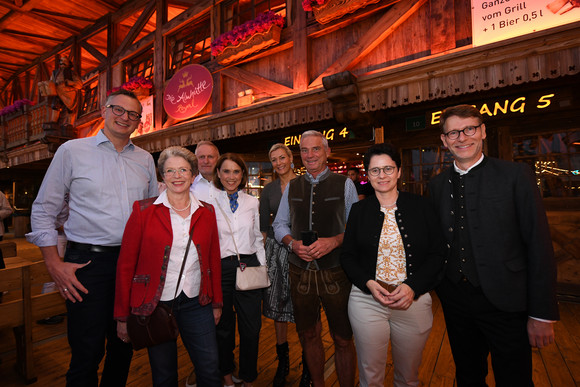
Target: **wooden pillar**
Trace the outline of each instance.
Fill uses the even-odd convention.
[[[165,71],[166,57],[164,45],[163,27],[167,22],[167,7],[166,0],[156,0],[156,25],[154,45],[154,83],[155,87],[154,120],[154,126],[156,130],[161,129],[163,126],[164,109],[163,108],[163,94],[165,82]]]
[[[292,22],[293,40],[293,64],[291,69],[293,76],[293,89],[297,92],[303,92],[307,90],[309,82],[308,73],[308,40],[306,24],[306,13],[301,8],[301,1],[297,0],[287,2],[291,6],[289,18],[287,17],[288,23]]]
[[[455,13],[454,0],[430,0],[430,12],[431,44],[431,54],[435,54],[455,48],[456,44],[455,27]]]
[[[213,89],[211,101],[212,105],[212,114],[216,114],[222,112],[222,101],[223,95],[222,80],[221,71],[217,71],[212,74],[213,82]],[[213,40],[220,35],[221,15],[221,3],[211,7],[210,13],[211,27],[211,39]]]
[[[107,57],[105,74],[105,78],[103,83],[104,89],[100,88],[100,104],[103,105],[106,99],[106,95],[107,91],[113,87],[113,64],[112,59],[119,44],[121,40],[119,36],[119,32],[118,23],[113,21],[112,17],[110,15],[108,19],[107,36]]]

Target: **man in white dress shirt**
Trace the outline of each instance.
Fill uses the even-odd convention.
[[[195,153],[198,163],[198,167],[199,173],[194,180],[190,189],[191,191],[197,199],[208,203],[213,202],[215,191],[212,190],[213,184],[213,173],[219,157],[220,155],[218,148],[211,141],[201,141],[196,145]],[[197,385],[193,382],[195,373],[192,370],[186,381],[186,387],[194,387]]]
[[[209,202],[213,201],[211,187],[212,186],[213,174],[217,161],[220,155],[218,148],[211,141],[200,141],[197,145],[195,152],[198,162],[199,173],[196,177],[191,187],[191,190],[196,198],[205,202]]]

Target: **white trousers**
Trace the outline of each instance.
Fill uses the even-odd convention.
[[[432,326],[433,319],[432,308],[432,300],[429,293],[422,295],[406,310],[394,310],[379,304],[371,294],[367,295],[353,285],[350,295],[348,307],[348,313],[354,335],[358,361],[360,386],[384,386],[389,338],[391,342],[394,370],[394,386],[419,386],[418,371],[422,357],[422,353]]]

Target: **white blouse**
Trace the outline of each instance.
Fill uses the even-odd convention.
[[[191,216],[202,204],[190,193],[191,204],[189,215],[184,219],[172,209],[167,197],[166,191],[163,191],[153,204],[162,204],[169,208],[170,214],[173,237],[165,283],[161,297],[161,301],[169,301],[173,299],[176,293],[176,288],[186,248],[189,238],[189,230],[191,222]],[[177,295],[182,291],[190,298],[198,297],[201,281],[201,276],[200,265],[196,247],[192,241],[189,250],[187,260],[185,265]]]
[[[218,228],[221,254],[221,258],[236,255],[236,245],[239,253],[248,255],[256,253],[259,261],[261,265],[266,265],[266,261],[262,235],[260,231],[259,222],[259,203],[258,199],[241,191],[238,192],[238,207],[235,213],[232,213],[227,193],[212,186],[213,194],[213,200]],[[229,226],[224,216],[225,215],[229,221]],[[233,232],[233,238],[230,228]],[[235,237],[235,246],[233,239]]]

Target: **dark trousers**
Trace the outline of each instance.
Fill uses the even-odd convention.
[[[480,287],[474,287],[468,282],[454,283],[446,277],[436,290],[442,305],[451,348],[456,367],[457,387],[472,386],[486,386],[485,379],[488,372],[487,356],[490,352],[496,387],[524,387],[533,386],[531,349],[528,338],[527,329],[527,323],[528,315],[524,312],[507,312],[499,310],[490,303],[483,293]]]
[[[84,294],[79,291],[84,301],[73,303],[67,300],[68,324],[68,339],[71,350],[71,359],[68,371],[66,375],[67,387],[94,387],[98,385],[98,367],[106,352],[105,361],[100,386],[104,387],[115,386],[125,386],[132,356],[132,345],[121,342],[116,333],[116,323],[113,319],[113,310],[115,289],[116,267],[118,253],[98,253],[83,251],[68,247],[65,256],[65,262],[84,263],[91,261],[88,265],[76,271],[77,278],[90,293]]]
[[[190,298],[182,292],[174,301],[161,301],[168,306],[172,306],[178,324],[180,335],[195,369],[197,385],[201,387],[222,387],[222,382],[218,367],[218,350],[216,338],[216,330],[212,304],[201,306],[198,297]],[[152,369],[153,386],[178,386],[178,374],[177,341],[171,341],[148,348],[149,361]]]
[[[221,319],[217,327],[217,336],[218,342],[220,371],[222,376],[232,373],[235,369],[234,357],[236,318],[238,325],[238,331],[240,338],[239,361],[239,372],[238,377],[246,382],[253,382],[257,377],[257,362],[259,346],[259,335],[261,327],[261,311],[262,289],[246,291],[239,291],[235,289],[236,275],[236,270],[239,265],[237,260],[231,260],[222,258],[222,279],[223,307]],[[258,266],[259,262],[255,254],[248,256],[242,256],[241,260],[249,266]]]

